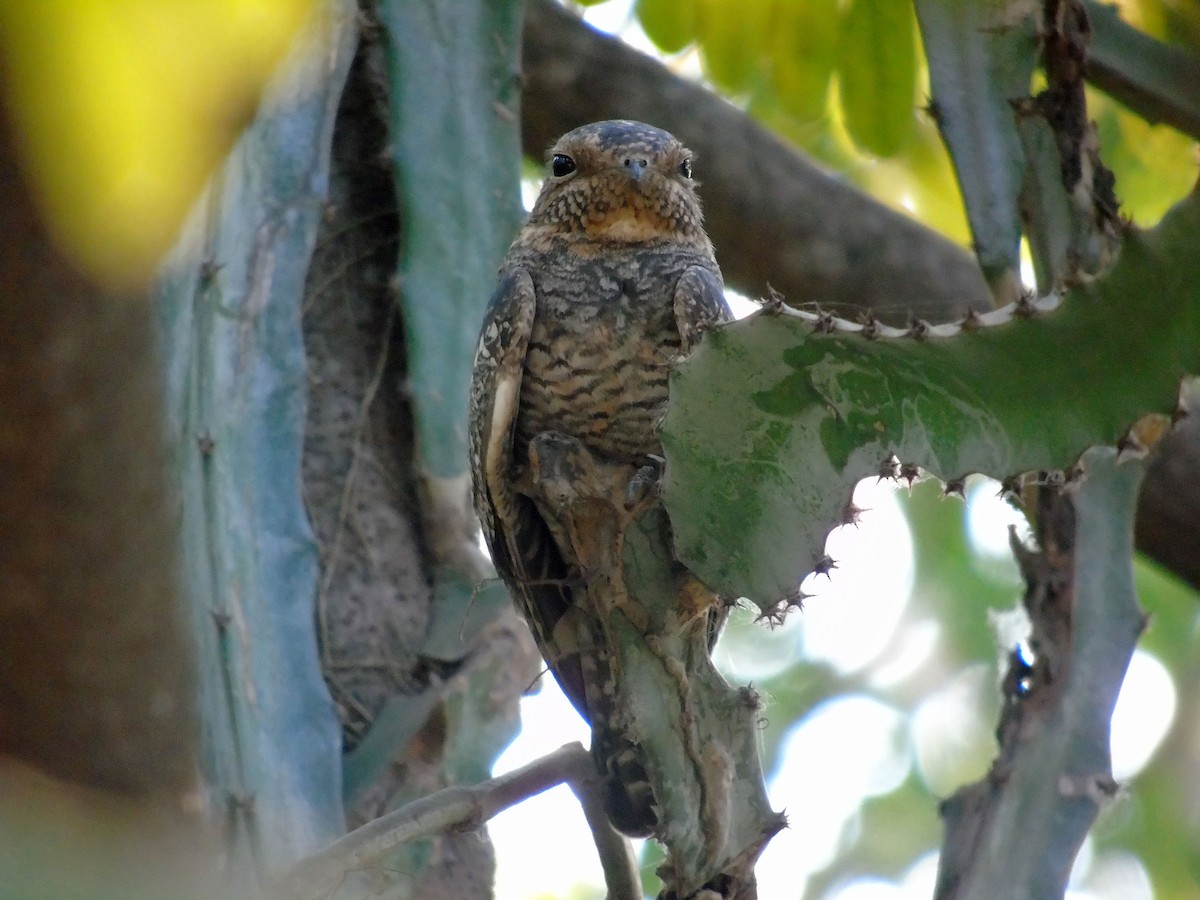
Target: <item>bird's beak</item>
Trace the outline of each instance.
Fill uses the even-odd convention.
[[[639,182],[648,165],[648,161],[644,158],[625,158],[624,165],[627,171],[635,182]]]

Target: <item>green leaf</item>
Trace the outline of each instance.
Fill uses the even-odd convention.
[[[838,72],[841,102],[847,130],[859,146],[880,157],[888,157],[896,153],[909,138],[913,127],[916,73],[916,54],[911,7],[901,0],[852,0],[843,18],[839,45]]]
[[[644,31],[660,50],[666,53],[676,53],[695,41],[697,34],[696,6],[691,2],[679,2],[679,0],[638,0],[636,7],[636,14]]]
[[[771,63],[771,82],[780,108],[801,121],[812,121],[824,115],[829,82],[832,74],[837,46],[839,19],[837,0],[810,0],[810,2],[777,2],[773,26],[766,49]]]
[[[827,531],[840,523],[854,483],[877,473],[890,453],[948,480],[976,471],[999,478],[1024,471],[1066,469],[1091,444],[1114,444],[1141,414],[1173,410],[1184,373],[1200,372],[1200,255],[1193,250],[1200,227],[1200,197],[1194,194],[1170,212],[1156,230],[1130,236],[1110,273],[1067,294],[1058,310],[946,337],[871,340],[843,331],[815,334],[811,313],[763,313],[712,331],[675,373],[663,437],[667,465],[663,491],[681,558],[705,583],[723,595],[746,596],[765,609],[792,591],[821,555]]]
[[[1021,226],[1018,209],[1024,162],[1011,101],[1027,98],[1038,49],[1032,13],[1012,21],[1011,6],[999,0],[978,3],[973,0],[916,0],[916,10],[929,66],[935,116],[956,167],[981,268],[995,291],[1018,283]]]
[[[733,94],[744,93],[750,89],[762,68],[761,50],[771,26],[772,0],[703,0],[697,5],[700,33],[700,49],[706,75],[723,90]]]

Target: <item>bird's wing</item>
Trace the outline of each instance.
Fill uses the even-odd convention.
[[[563,690],[584,718],[591,722],[571,611],[570,569],[533,501],[516,489],[517,469],[527,462],[514,459],[514,436],[525,360],[536,308],[535,288],[528,272],[518,266],[506,273],[487,307],[476,353],[471,386],[469,450],[471,459],[474,503],[496,570],[505,582]]]
[[[676,284],[674,295],[674,310],[676,323],[680,333],[682,354],[686,355],[692,351],[706,328],[718,323],[731,320],[732,314],[724,296],[723,284],[719,275],[705,266],[693,265],[686,269]]]
[[[674,297],[674,312],[681,339],[681,353],[686,356],[694,350],[704,330],[718,323],[732,320],[733,316],[724,295],[723,283],[719,275],[710,269],[699,265],[694,265],[685,270],[676,285]],[[708,647],[712,650],[728,616],[728,607],[723,601],[719,601],[707,611]]]

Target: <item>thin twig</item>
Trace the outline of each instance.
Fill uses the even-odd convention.
[[[471,787],[457,786],[446,788],[372,821],[337,840],[327,848],[295,864],[276,881],[270,895],[291,900],[316,900],[333,894],[349,872],[377,865],[390,850],[411,840],[451,830],[472,830],[505,809],[563,782],[568,783],[582,803],[597,844],[612,900],[636,900],[642,896],[639,876],[629,842],[614,831],[604,815],[602,802],[597,793],[598,782],[590,756],[577,741],[514,771]]]
[[[568,784],[579,801],[593,836],[604,875],[607,891],[607,900],[641,900],[643,893],[637,861],[631,842],[613,828],[606,814],[598,772],[588,759],[587,770],[581,778]]]

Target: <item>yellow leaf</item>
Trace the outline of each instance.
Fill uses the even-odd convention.
[[[7,61],[6,92],[32,184],[61,243],[95,277],[119,287],[146,282],[206,180],[253,114],[263,85],[293,41],[312,4],[312,0],[204,0],[200,2],[162,2],[158,0],[43,0],[0,5],[0,52]]]

